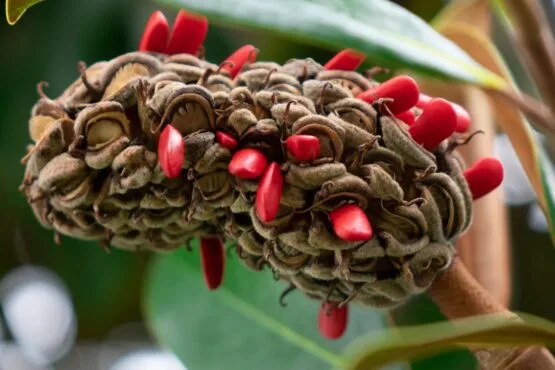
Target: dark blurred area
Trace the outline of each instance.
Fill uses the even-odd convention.
[[[38,98],[36,86],[39,81],[47,81],[50,85],[44,90],[47,95],[56,97],[78,77],[77,62],[82,61],[91,64],[136,49],[144,25],[150,14],[156,7],[152,1],[142,0],[48,0],[29,10],[15,26],[10,26],[4,21],[0,22],[0,80],[3,84],[0,94],[0,165],[4,172],[0,184],[0,281],[21,267],[27,265],[42,266],[55,276],[53,286],[67,288],[75,312],[78,343],[82,343],[86,351],[88,345],[108,341],[115,332],[148,343],[149,336],[140,324],[133,324],[141,321],[141,288],[150,256],[117,251],[107,254],[99,245],[63,237],[61,245],[55,245],[52,231],[43,229],[36,221],[24,198],[18,191],[24,169],[20,162],[30,141],[27,124],[31,108]],[[513,279],[513,309],[555,320],[555,302],[546,288],[555,278],[555,252],[546,231],[542,231],[541,223],[535,230],[529,226],[532,199],[527,198],[511,208]],[[206,44],[206,58],[213,61],[220,61],[243,43],[252,43],[260,49],[259,59],[272,59],[280,63],[290,58],[311,57],[322,62],[331,56],[333,52],[291,43],[287,39],[268,34],[254,33],[215,25],[210,30]],[[443,5],[443,1],[410,1],[397,1],[429,21]],[[413,311],[425,321],[435,320],[438,314],[426,315],[430,305],[422,303],[422,309]],[[64,369],[80,368],[69,362]],[[37,280],[50,281],[37,273]],[[165,11],[170,21],[175,13]],[[0,319],[0,344],[2,341],[2,324]],[[515,64],[509,53],[509,65]],[[10,338],[10,327],[4,337]],[[4,292],[9,292],[12,286],[8,285]],[[4,318],[9,316],[4,306]],[[88,369],[105,368],[99,365]]]

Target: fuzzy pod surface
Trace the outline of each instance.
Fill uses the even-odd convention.
[[[134,251],[149,250],[164,253],[184,246],[193,238],[204,240],[215,235],[237,243],[237,253],[247,267],[258,271],[267,268],[312,298],[336,304],[350,302],[382,308],[392,307],[427,289],[438,272],[448,267],[455,254],[454,242],[470,223],[472,196],[463,176],[464,166],[458,154],[451,148],[456,138],[449,138],[430,151],[411,138],[408,125],[380,108],[381,103],[405,112],[410,106],[397,106],[390,99],[384,102],[356,99],[363,91],[380,91],[377,83],[354,71],[326,68],[312,60],[291,60],[284,64],[256,61],[250,45],[232,58],[248,61],[243,65],[224,62],[220,67],[194,55],[135,51],[82,69],[82,75],[55,100],[42,94],[32,111],[29,123],[34,142],[24,160],[26,170],[21,188],[40,223],[58,234]],[[354,216],[366,229],[352,237],[347,224]],[[217,274],[208,275],[208,286],[219,286],[223,267],[217,265]],[[351,208],[357,214],[343,214]],[[310,138],[305,143],[295,138]]]

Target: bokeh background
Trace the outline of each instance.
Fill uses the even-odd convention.
[[[17,188],[23,177],[23,167],[19,162],[29,141],[27,123],[31,108],[38,98],[36,83],[45,80],[50,84],[45,94],[55,97],[78,76],[76,63],[82,60],[89,64],[136,49],[144,24],[156,6],[151,0],[48,0],[28,11],[15,27],[10,27],[3,20],[0,27],[0,186],[0,369],[15,370],[38,369],[105,369],[116,370],[139,369],[203,369],[180,362],[167,347],[162,350],[143,323],[143,289],[153,257],[117,251],[108,254],[96,244],[62,237],[62,245],[55,245],[52,232],[41,228]],[[506,138],[501,134],[496,140],[496,150],[506,167],[505,195],[510,211],[513,287],[511,308],[555,320],[555,300],[550,288],[555,278],[555,253],[546,230],[545,219],[534,203],[532,192]],[[271,59],[281,62],[293,57],[311,57],[323,63],[333,55],[332,51],[313,48],[267,33],[253,32],[213,25],[205,43],[207,59],[221,61],[241,44],[252,43],[260,49],[259,59]],[[465,368],[469,355],[460,351],[414,364],[414,368]],[[408,322],[437,321],[441,316],[424,296],[414,300]],[[428,21],[447,3],[439,0],[420,1],[397,1]],[[504,34],[498,33],[496,40],[523,89],[533,94],[533,89],[527,83]],[[546,0],[543,4],[551,22],[555,19],[552,0]],[[191,292],[179,290],[170,293],[179,297],[191,297]],[[371,313],[356,312],[359,324]],[[183,312],[183,320],[202,320]],[[209,316],[211,306],[197,302]],[[214,325],[225,325],[226,317],[220,317],[221,323],[209,320]],[[176,12],[167,9],[166,16],[170,21]],[[249,335],[247,327],[245,333],[234,333],[234,336]],[[196,336],[212,335],[200,330]],[[222,369],[226,368],[226,360],[221,358]],[[295,356],[293,346],[289,354]],[[294,301],[305,300],[299,296]]]

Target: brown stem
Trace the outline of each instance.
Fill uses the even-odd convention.
[[[469,230],[459,238],[457,245],[458,252],[466,267],[472,275],[487,291],[490,295],[505,307],[509,306],[511,291],[510,257],[507,214],[503,199],[502,189],[499,189],[473,204],[473,222]],[[462,102],[472,118],[471,126],[469,131],[481,130],[483,134],[476,137],[467,144],[458,148],[458,152],[462,155],[468,166],[483,157],[492,156],[494,151],[493,144],[495,133],[495,115],[485,93],[474,86],[462,89],[463,97]]]
[[[487,89],[487,92],[497,95],[501,97],[510,103],[516,105],[531,121],[530,123],[540,132],[548,137],[553,142],[555,142],[555,119],[548,107],[541,102],[529,96],[515,92],[511,87],[505,90],[499,90]]]
[[[506,309],[489,295],[487,291],[478,283],[466,269],[459,259],[455,258],[450,268],[438,277],[429,289],[428,294],[448,319],[455,319],[478,315],[500,313],[512,317],[516,315]],[[521,347],[517,348],[472,348],[483,369],[508,370],[527,370],[538,369],[546,370],[555,369],[555,360],[549,351],[542,347]]]
[[[552,112],[555,112],[555,38],[554,38],[542,8],[540,2],[536,0],[506,0],[505,3],[514,29],[516,40],[526,60],[532,75],[544,99]]]

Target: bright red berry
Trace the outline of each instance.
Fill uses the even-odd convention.
[[[425,105],[421,115],[417,118],[414,124],[410,126],[409,133],[416,142],[429,150],[434,148],[447,138],[453,134],[457,125],[457,117],[452,104],[445,100],[440,98],[435,98]]]
[[[292,154],[294,158],[300,161],[312,161],[316,159],[320,156],[320,144],[319,140],[316,136],[310,135],[293,135],[287,138],[285,143],[288,151]]]
[[[411,110],[407,110],[407,111],[399,113],[395,115],[396,117],[404,122],[408,125],[410,126],[410,125],[414,124],[415,120],[415,115],[413,111]]]
[[[231,76],[233,78],[240,72],[245,63],[254,63],[256,59],[256,53],[257,49],[252,45],[245,45],[237,50],[222,63],[221,69],[227,71]]]
[[[365,59],[365,55],[358,52],[352,49],[344,49],[338,53],[324,65],[324,69],[329,70],[337,70],[352,71],[356,70]]]
[[[180,132],[170,124],[168,124],[161,133],[158,143],[158,157],[161,169],[162,169],[167,178],[174,178],[178,176],[181,170],[184,159],[185,151],[185,144]]]
[[[283,187],[283,176],[278,163],[272,162],[268,167],[260,180],[256,194],[255,203],[255,207],[257,215],[263,222],[267,223],[273,221],[278,214]]]
[[[161,11],[154,11],[150,17],[146,25],[139,44],[139,51],[146,52],[154,52],[163,53],[166,51],[169,35],[169,26],[167,20]]]
[[[208,22],[205,16],[189,13],[183,10],[177,14],[173,27],[169,42],[167,46],[166,53],[170,55],[184,53],[196,55],[198,51],[204,42],[208,29]]]
[[[231,150],[237,147],[238,143],[237,142],[233,136],[227,133],[221,131],[217,131],[215,135],[216,139],[216,140],[221,146],[230,150]]]
[[[478,160],[469,168],[464,171],[464,175],[468,184],[474,200],[481,198],[498,187],[502,183],[504,175],[504,169],[502,164],[498,159],[491,157],[486,157]]]
[[[333,303],[324,303],[320,309],[318,317],[318,327],[322,336],[328,339],[338,339],[343,335],[347,327],[348,319],[348,306],[337,307],[337,304]]]
[[[415,106],[419,98],[419,89],[415,79],[405,75],[395,77],[375,87],[368,89],[356,97],[370,103],[372,103],[379,99],[384,98],[394,99],[392,100],[394,101],[385,103],[385,105],[393,115],[406,111]],[[383,113],[387,113],[386,109]]]
[[[357,241],[366,241],[371,239],[373,235],[373,229],[365,213],[358,205],[352,204],[346,204],[332,211],[329,215],[335,234],[344,241],[352,242]]]
[[[225,267],[225,252],[222,240],[217,236],[205,236],[200,239],[200,249],[203,274],[205,283],[209,290],[215,290],[222,284]]]
[[[243,179],[254,179],[260,176],[265,171],[268,166],[268,162],[265,156],[259,151],[255,149],[248,148],[246,149],[241,149],[234,154],[228,166],[228,169],[231,174]]]

